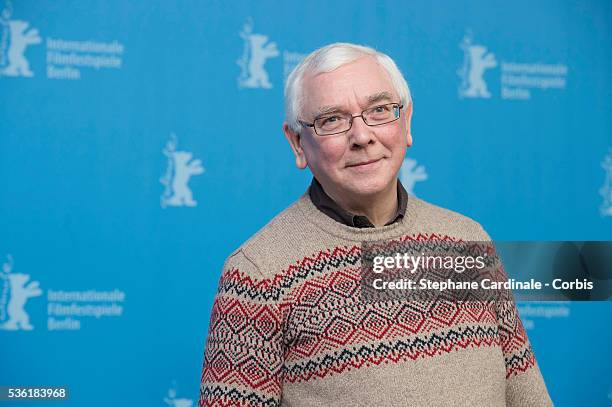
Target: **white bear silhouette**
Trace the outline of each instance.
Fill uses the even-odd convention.
[[[486,47],[479,45],[472,45],[467,48],[469,58],[468,87],[463,93],[463,96],[470,97],[477,97],[490,98],[491,96],[483,77],[485,70],[497,66],[497,62],[494,55],[491,53],[487,53]]]
[[[159,181],[167,187],[161,198],[161,207],[172,206],[186,206],[193,207],[197,205],[197,201],[194,200],[192,192],[188,185],[189,180],[192,175],[202,174],[205,170],[200,159],[196,159],[192,160],[193,154],[187,151],[176,151],[176,138],[173,134],[171,139],[167,144],[163,152],[168,158],[168,167],[165,176]]]
[[[10,273],[7,277],[9,281],[11,295],[8,303],[7,312],[9,318],[4,324],[0,325],[0,328],[6,330],[16,330],[20,329],[27,330],[32,330],[33,328],[29,321],[29,317],[24,308],[25,304],[29,298],[42,295],[42,291],[39,287],[39,281],[30,282],[26,287],[25,283],[29,280],[30,276],[25,274],[15,273],[17,274]]]
[[[245,25],[240,35],[243,39],[245,43],[244,53],[241,59],[237,61],[238,65],[242,68],[241,76],[239,77],[238,82],[240,87],[257,88],[273,88],[264,66],[268,58],[279,56],[279,51],[275,42],[268,42],[268,36],[261,34],[255,34],[252,32],[253,28],[253,24],[250,19]]]
[[[423,181],[429,178],[423,165],[417,166],[417,161],[409,158],[406,158],[400,170],[400,179],[404,187],[409,194],[416,196],[414,189],[416,182]]]
[[[9,76],[20,76],[30,77],[35,76],[31,70],[28,62],[24,55],[25,50],[27,46],[40,43],[42,41],[37,29],[32,28],[26,31],[30,23],[20,20],[9,21],[10,33],[10,45],[8,51],[8,65],[0,72],[4,75]]]
[[[164,402],[170,406],[177,407],[191,407],[193,403],[193,401],[192,400],[183,398],[179,399],[175,398],[176,396],[176,392],[173,388],[168,391],[169,399],[168,397],[164,397]]]
[[[603,186],[599,190],[600,195],[604,198],[604,200],[600,208],[600,212],[602,216],[612,216],[612,148],[609,153],[601,164],[606,174]]]

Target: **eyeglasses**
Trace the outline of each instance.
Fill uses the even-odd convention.
[[[398,120],[400,116],[400,112],[404,105],[397,103],[389,103],[382,105],[375,106],[365,110],[359,115],[353,116],[347,113],[336,113],[315,118],[314,123],[308,123],[298,120],[298,122],[305,126],[314,128],[315,133],[320,136],[325,136],[343,133],[351,129],[354,119],[361,116],[365,124],[369,126],[377,126],[389,123]]]

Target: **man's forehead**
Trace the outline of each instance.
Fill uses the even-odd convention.
[[[361,58],[348,64],[343,65],[331,72],[322,73],[306,77],[303,90],[306,110],[315,111],[346,105],[355,100],[360,105],[365,106],[380,101],[397,101],[397,93],[387,72],[372,58]]]
[[[396,102],[397,98],[392,92],[388,91],[381,91],[359,98],[360,105],[364,107],[372,105],[377,103],[381,103]],[[345,104],[341,103],[335,104],[325,104],[317,106],[313,106],[314,113],[319,114],[327,113],[329,112],[345,110],[346,108]]]

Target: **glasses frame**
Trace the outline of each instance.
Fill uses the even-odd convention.
[[[398,120],[401,116],[401,111],[404,105],[398,102],[389,103],[373,106],[363,110],[359,115],[350,116],[348,129],[338,132],[333,133],[319,134],[315,126],[315,121],[323,117],[315,118],[313,122],[309,123],[299,120],[297,121],[304,126],[312,128],[315,133],[316,134],[321,137],[324,137],[348,132],[352,127],[353,122],[355,118],[361,117],[364,122],[367,126],[374,127],[384,125]],[[398,110],[398,116],[392,120],[384,123],[374,124],[369,124],[363,115],[367,111],[383,106],[387,106],[390,105],[396,105]]]

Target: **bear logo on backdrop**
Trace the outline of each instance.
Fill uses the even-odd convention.
[[[184,398],[177,398],[176,382],[175,384],[174,380],[172,386],[168,391],[167,396],[163,398],[164,402],[169,406],[176,407],[191,407],[193,404],[193,400]]]
[[[168,206],[184,206],[193,207],[197,206],[197,202],[193,197],[193,193],[187,184],[193,175],[198,175],[203,174],[205,170],[200,159],[193,159],[193,153],[186,151],[181,151],[177,150],[177,137],[172,133],[162,152],[167,158],[167,165],[165,175],[159,180],[165,187],[161,197],[161,207],[165,208]]]
[[[475,43],[472,33],[468,30],[458,46],[463,51],[463,59],[461,67],[456,72],[460,79],[458,90],[459,99],[491,99],[495,93],[499,92],[500,99],[521,100],[530,100],[535,94],[552,89],[557,89],[561,90],[566,88],[568,70],[568,66],[560,62],[552,63],[543,63],[539,61],[523,61],[521,55],[513,55],[511,61],[504,58],[497,59],[496,55],[489,51],[485,45]],[[489,89],[489,84],[493,84],[494,93]],[[487,82],[486,77],[495,81]]]
[[[497,62],[493,53],[487,52],[487,48],[482,45],[474,44],[472,36],[469,32],[464,37],[459,47],[463,50],[464,56],[463,66],[457,72],[461,79],[461,83],[459,89],[459,96],[471,98],[490,98],[491,94],[484,79],[484,74],[486,70],[497,66]]]
[[[81,79],[83,68],[98,71],[105,69],[121,69],[123,63],[124,45],[116,40],[109,42],[94,41],[88,40],[83,41],[50,37],[45,37],[45,46],[46,78],[51,79],[59,79],[76,80]],[[0,76],[21,77],[33,77],[34,73],[25,54],[29,45],[42,44],[43,40],[36,28],[30,28],[29,22],[11,19],[13,15],[13,8],[10,1],[5,1],[4,6],[0,6]]]
[[[0,75],[16,77],[20,76],[25,77],[33,77],[34,75],[27,60],[24,55],[27,47],[36,44],[40,44],[42,40],[37,29],[33,28],[28,28],[30,23],[20,20],[11,20],[13,12],[12,6],[10,2],[6,2],[4,7],[0,12]]]
[[[416,183],[422,181],[428,180],[428,175],[426,169],[423,165],[418,165],[417,161],[410,158],[406,158],[403,163],[400,169],[400,180],[402,184],[406,190],[410,195],[416,196],[414,189]]]
[[[612,148],[611,148],[601,164],[605,172],[604,185],[600,188],[599,193],[603,197],[603,201],[600,207],[600,212],[602,216],[612,216]]]
[[[48,288],[45,291],[46,303],[40,304],[34,308],[41,317],[41,310],[46,310],[48,331],[69,330],[80,330],[82,320],[95,318],[96,322],[108,317],[120,317],[123,313],[123,304],[125,300],[125,292],[117,289],[110,291],[102,291],[89,289],[82,291],[67,291]],[[26,274],[13,272],[14,264],[12,255],[7,255],[0,271],[0,330],[9,331],[32,331],[34,327],[30,321],[30,314],[25,310],[29,299],[43,295],[43,291],[39,286],[39,281],[30,281],[30,275]]]
[[[260,88],[269,89],[273,87],[272,83],[270,82],[268,74],[264,67],[267,59],[277,57],[280,55],[276,42],[269,42],[268,36],[253,32],[253,22],[250,17],[244,25],[240,35],[244,43],[242,56],[237,62],[241,70],[238,80],[238,88]]]
[[[12,272],[14,263],[11,255],[7,255],[6,261],[2,266],[0,277],[2,281],[2,288],[0,300],[0,329],[5,330],[33,330],[34,328],[30,322],[28,313],[25,310],[25,305],[30,298],[42,295],[42,291],[39,287],[39,281],[32,281],[28,283],[30,276],[26,274]]]

